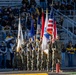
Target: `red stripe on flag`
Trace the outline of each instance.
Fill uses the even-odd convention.
[[[53,29],[53,20],[51,19],[49,19],[47,28],[47,32],[51,35],[52,35]]]
[[[42,12],[41,23],[42,21],[41,33],[41,39],[43,37],[44,31],[44,22],[45,24],[44,19],[44,12]]]
[[[54,22],[54,39],[56,39],[56,22]]]
[[[57,38],[57,32],[56,21],[54,21],[54,29],[53,27],[54,31],[53,29],[52,39],[52,43],[54,43]]]
[[[53,24],[48,24],[48,27],[53,27]]]

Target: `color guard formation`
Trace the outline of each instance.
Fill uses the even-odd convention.
[[[33,70],[31,71],[36,70],[40,71],[45,70],[49,71],[50,70],[54,71],[55,67],[56,67],[56,63],[60,63],[61,65],[61,47],[62,49],[61,45],[62,45],[60,41],[61,40],[56,40],[52,45],[51,41],[48,41],[47,47],[48,51],[48,54],[44,52],[44,49],[43,51],[41,45],[42,47],[42,41],[37,39],[33,39],[33,41],[30,37],[30,39],[25,41],[23,45],[22,44],[18,51],[16,50],[17,44],[18,43],[15,44],[13,48],[14,54],[13,65],[13,69],[18,68],[20,70]]]

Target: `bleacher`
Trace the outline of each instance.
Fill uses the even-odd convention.
[[[70,15],[66,15],[66,11],[65,10],[63,14],[62,11],[64,10],[58,10],[60,11],[55,10],[55,15],[56,13],[55,18],[56,16],[56,21],[60,22],[59,21],[59,19],[61,15],[64,19],[63,24],[62,26],[66,29],[58,29],[59,34],[61,37],[61,41],[65,42],[66,44],[70,39],[75,45],[75,41],[76,39],[73,38],[76,38],[74,32],[74,31],[76,27],[75,18],[73,19],[75,20],[71,19],[76,16],[75,14],[73,15],[70,14]],[[22,3],[22,0],[0,0],[0,7],[3,6],[8,7],[9,6],[13,7],[17,6],[20,7]],[[39,0],[36,0],[36,2],[39,6],[40,4]],[[64,0],[60,0],[58,1],[62,1]],[[57,0],[54,1],[57,2]],[[72,18],[69,17],[71,16]],[[75,6],[74,4],[73,6]],[[67,0],[66,1],[67,3]],[[47,2],[46,1],[46,3],[47,3]],[[50,11],[50,10],[49,9],[49,11]],[[67,9],[67,11],[68,11],[68,10]],[[72,11],[73,11],[73,10],[72,9]],[[69,12],[70,12],[70,11],[69,10]],[[71,28],[71,29],[70,30],[70,28]],[[63,34],[63,35],[62,36],[62,34]],[[66,36],[66,37],[65,38],[65,36]],[[69,38],[69,36],[70,36],[70,37]]]
[[[76,19],[76,9],[75,11],[76,7],[75,9],[76,4],[75,1],[73,6],[72,1],[73,0],[64,0],[66,1],[62,0],[58,0],[59,1],[56,0],[54,1],[56,2],[60,1],[59,2],[64,4],[65,6],[68,4],[70,4],[70,6],[74,7],[69,9],[70,10],[66,10],[68,9],[66,6],[65,9],[64,10],[60,9],[55,9],[55,12],[56,16],[55,14],[56,20],[58,23],[59,21],[60,17],[64,17],[63,18],[62,28],[60,29],[59,27],[58,32],[59,33],[61,37],[61,41],[65,42],[63,43],[68,43],[68,41],[72,41],[73,45],[74,44],[76,43],[76,36],[75,32],[76,28],[76,21],[75,23]],[[64,1],[64,2],[63,3],[63,1]],[[69,1],[69,2],[68,3],[68,1]],[[58,25],[59,25],[60,24],[58,24]]]
[[[13,7],[18,6],[20,6],[22,1],[23,0],[0,0],[0,7],[3,6],[7,6],[5,7],[9,6]]]
[[[74,45],[76,42],[76,34],[75,36],[74,32],[76,28],[76,24],[75,21],[71,19],[65,15],[60,12],[59,12],[55,10],[56,15],[55,16],[57,20],[55,21],[59,22],[60,15],[61,16],[62,16],[64,20],[63,21],[62,28],[60,29],[59,27],[58,32],[61,37],[61,41],[65,42],[63,43],[68,43],[68,41],[72,41]],[[72,17],[74,16],[72,15],[71,15]],[[59,24],[58,23],[58,25],[59,25]]]

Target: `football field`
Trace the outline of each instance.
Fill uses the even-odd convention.
[[[50,72],[44,71],[46,72],[41,71],[43,72],[38,71],[40,72],[36,71],[10,71],[6,72],[0,72],[0,75],[76,75],[76,73],[70,72],[64,72],[60,73]]]
[[[70,70],[63,70],[63,72],[59,72],[59,73],[48,71],[50,72],[44,71],[36,71],[38,70],[34,71],[29,70],[31,71],[24,71],[26,70],[21,71],[10,69],[4,69],[2,70],[1,68],[0,73],[0,75],[76,75],[76,70],[73,69],[72,71]]]

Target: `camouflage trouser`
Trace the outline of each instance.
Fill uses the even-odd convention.
[[[62,54],[58,53],[58,51],[54,51],[53,53],[52,51],[52,70],[56,67],[56,63],[62,63],[60,62],[61,60],[61,55]]]
[[[24,64],[23,62],[23,67],[26,71],[27,69],[27,56],[23,56]]]
[[[49,53],[49,71],[52,66],[52,53]]]
[[[18,68],[19,70],[23,69],[23,62],[21,57],[19,53],[17,53],[14,55],[13,64],[13,68]]]
[[[43,51],[43,69],[44,71],[47,67],[47,56]]]

